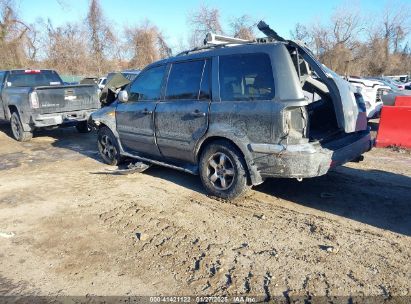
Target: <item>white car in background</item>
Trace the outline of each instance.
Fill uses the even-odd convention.
[[[101,91],[105,86],[107,82],[107,77],[102,77],[100,78],[99,78],[98,82],[98,86]]]
[[[361,93],[366,104],[366,112],[369,119],[380,116],[379,115],[383,105],[382,96],[390,92],[391,88],[383,83],[379,81],[375,80],[366,79],[357,77],[349,77],[348,80],[351,84],[360,89]]]

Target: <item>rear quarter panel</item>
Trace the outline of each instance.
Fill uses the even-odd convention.
[[[10,87],[12,88],[4,88],[2,91],[2,98],[5,111],[5,119],[9,120],[11,114],[9,110],[10,107],[15,107],[17,110],[23,123],[28,123],[30,119],[31,108],[30,108],[28,99],[28,95],[32,88],[26,87],[14,87],[16,88]]]
[[[263,170],[268,163],[265,155],[257,154],[252,152],[249,145],[253,143],[272,143],[279,144],[283,142],[286,143],[285,139],[287,135],[283,113],[288,106],[303,106],[307,104],[304,97],[294,66],[288,51],[283,44],[257,46],[243,47],[236,52],[233,52],[234,48],[229,48],[229,50],[221,50],[213,60],[213,76],[218,75],[219,59],[219,55],[238,53],[266,53],[270,56],[273,76],[275,84],[275,97],[271,100],[245,101],[229,101],[221,100],[220,95],[220,85],[218,77],[213,77],[213,99],[210,105],[209,128],[205,137],[200,143],[200,146],[207,138],[216,137],[228,139],[238,146],[245,158],[251,172],[255,177],[253,183],[259,183],[260,178],[258,171]]]

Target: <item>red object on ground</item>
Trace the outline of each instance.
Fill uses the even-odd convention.
[[[411,106],[411,96],[396,96],[395,99],[395,106]]]
[[[410,106],[383,106],[381,114],[377,136],[376,141],[376,147],[398,146],[407,148],[411,148],[411,100],[410,102]]]

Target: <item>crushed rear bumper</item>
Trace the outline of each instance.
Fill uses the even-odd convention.
[[[372,148],[373,144],[369,131],[363,131],[345,135],[324,144],[316,143],[310,143],[284,146],[280,145],[260,144],[250,144],[249,147],[254,155],[254,160],[262,177],[297,178],[306,178],[320,176],[325,174],[332,168],[353,160],[357,159],[364,153],[368,151]]]

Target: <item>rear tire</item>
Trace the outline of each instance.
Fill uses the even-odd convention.
[[[18,141],[23,142],[25,142],[31,140],[34,134],[30,131],[25,131],[23,128],[22,122],[21,122],[19,114],[17,112],[13,112],[10,119],[10,123],[13,137]]]
[[[123,159],[120,154],[120,149],[116,138],[112,132],[109,128],[104,126],[99,129],[97,139],[98,150],[100,155],[105,163],[109,165],[115,166],[120,165]]]
[[[79,133],[88,133],[92,131],[92,127],[89,125],[87,121],[82,121],[78,123],[77,122],[76,128]]]
[[[232,200],[241,196],[249,189],[247,171],[245,161],[240,151],[232,144],[226,141],[220,140],[222,141],[216,141],[208,145],[202,153],[200,157],[199,167],[200,177],[204,187],[211,195],[228,200]]]

